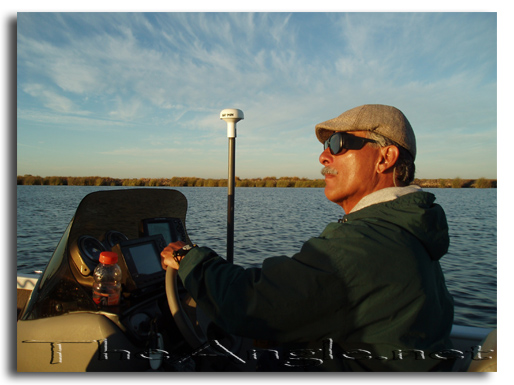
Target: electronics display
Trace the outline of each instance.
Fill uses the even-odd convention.
[[[184,228],[180,219],[176,218],[150,218],[141,220],[140,233],[141,236],[148,236],[161,234],[164,238],[167,246],[170,243],[178,241],[182,241],[186,242],[186,236]]]
[[[121,253],[128,269],[130,273],[130,276],[135,285],[135,289],[139,290],[164,280],[165,272],[162,267],[160,254],[166,245],[163,236],[157,235],[130,240],[121,242],[112,249],[120,254]]]

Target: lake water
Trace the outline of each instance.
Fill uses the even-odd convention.
[[[441,261],[448,287],[455,300],[455,323],[462,325],[496,328],[497,318],[497,189],[424,189],[435,194],[438,202],[445,209],[450,229],[450,248],[448,253]],[[343,214],[342,208],[326,200],[323,189],[305,188],[237,188],[235,195],[235,243],[234,262],[247,267],[260,265],[263,259],[270,256],[284,255],[291,256],[298,251],[303,243],[311,237],[318,236],[329,222],[337,221]],[[31,273],[36,270],[43,270],[82,198],[90,192],[116,188],[111,187],[66,186],[17,186],[17,270],[21,273]],[[192,241],[197,244],[211,247],[221,255],[225,255],[226,249],[227,188],[183,187],[177,189],[187,197],[189,206],[186,222],[187,231]]]

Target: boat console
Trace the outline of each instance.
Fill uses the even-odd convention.
[[[101,251],[112,251],[118,253],[118,264],[122,271],[122,282],[125,296],[132,295],[139,295],[145,292],[161,289],[165,276],[165,272],[162,268],[161,263],[160,253],[169,243],[179,241],[187,241],[187,236],[181,219],[170,217],[159,217],[155,218],[145,218],[140,221],[138,237],[131,239],[122,232],[115,230],[109,230],[99,238],[89,235],[81,235],[70,247],[71,257],[76,269],[80,273],[79,280],[87,287],[92,285],[92,274],[99,261]]]
[[[124,360],[125,355],[113,354],[118,359],[108,362],[103,359],[105,352],[144,352],[151,348],[168,354],[160,353],[161,361],[173,354],[183,354],[190,349],[171,315],[166,296],[165,283],[165,272],[161,265],[160,252],[171,242],[180,240],[190,244],[185,225],[187,201],[183,194],[175,190],[146,188],[98,191],[87,195],[78,206],[75,214],[32,293],[31,297],[18,322],[18,371],[43,371],[136,370],[157,366],[153,360]],[[99,261],[101,251],[115,251],[118,255],[118,263],[122,271],[122,293],[120,305],[112,307],[100,307],[92,301],[93,272]],[[196,303],[187,298],[187,293],[178,281],[177,289],[194,315]],[[55,362],[57,346],[61,346],[61,362]],[[168,360],[172,366],[183,361]]]

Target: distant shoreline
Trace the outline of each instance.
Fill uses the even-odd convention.
[[[27,175],[21,176],[17,175],[17,185],[58,185],[81,186],[123,186],[186,187],[227,187],[227,179],[208,179],[192,177],[150,178],[116,178],[95,176],[81,177],[72,177],[54,176],[46,177]],[[311,179],[295,177],[271,177],[247,179],[241,179],[236,176],[236,187],[262,187],[321,188],[325,187],[324,179]],[[454,179],[443,178],[438,179],[415,179],[413,184],[418,185],[423,188],[497,188],[497,179],[488,179],[484,178],[472,179],[452,178]]]

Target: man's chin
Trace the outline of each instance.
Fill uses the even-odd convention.
[[[334,179],[333,177],[331,178],[325,178],[325,187],[324,192],[327,199],[334,203],[338,204],[338,202],[337,193],[334,191],[333,186]]]

